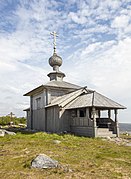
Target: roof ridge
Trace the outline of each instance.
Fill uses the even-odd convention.
[[[63,107],[67,105],[74,100],[81,94],[82,94],[82,93],[84,89],[85,88],[81,88],[75,91],[74,92],[74,93],[79,91],[82,90],[80,94],[79,94],[68,102],[67,104],[63,106]],[[74,96],[73,94],[71,97]],[[73,93],[72,91],[71,93]],[[64,101],[65,101],[65,100],[64,99]]]
[[[49,87],[55,87],[58,88],[59,87],[60,88],[61,87],[61,88],[72,88],[72,89],[78,89],[81,88],[81,86],[71,83],[65,81],[55,81],[55,80],[53,80],[46,83],[46,84],[44,84],[44,87],[50,86]],[[63,86],[57,86],[58,84],[61,84],[62,85],[63,84]],[[56,84],[56,85],[55,85]],[[64,86],[65,85],[65,86]],[[66,85],[67,85],[67,86]]]

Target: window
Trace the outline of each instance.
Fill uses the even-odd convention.
[[[86,115],[86,109],[84,108],[82,109],[80,109],[79,112],[79,116],[81,117],[85,117]]]
[[[36,108],[39,109],[40,109],[41,105],[41,97],[40,97],[36,99]]]
[[[76,111],[75,109],[71,111],[71,116],[73,117],[77,117],[77,109]]]

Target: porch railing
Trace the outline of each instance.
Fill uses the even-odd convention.
[[[96,123],[98,128],[108,128],[112,130],[114,130],[115,124],[115,122],[110,118],[96,118]]]

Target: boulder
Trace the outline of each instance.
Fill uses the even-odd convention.
[[[56,144],[60,144],[62,142],[58,140],[53,140],[53,143]]]
[[[52,159],[48,156],[44,154],[39,154],[36,158],[32,160],[31,165],[33,168],[38,168],[43,169],[54,168],[58,167],[58,161]]]
[[[4,137],[5,133],[3,130],[0,130],[0,137]]]
[[[131,148],[131,143],[126,143],[125,146],[130,146]]]
[[[106,139],[110,140],[111,139],[108,135],[106,138]]]
[[[9,131],[5,130],[5,134],[10,135],[16,135],[16,133],[14,132]]]
[[[6,134],[9,135],[16,135],[16,133],[15,132],[11,132],[3,129],[0,129],[0,136],[2,136],[2,137],[6,135]]]

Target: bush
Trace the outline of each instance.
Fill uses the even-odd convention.
[[[24,124],[26,124],[26,118],[22,117],[17,118],[19,117],[13,117],[12,120],[13,124],[18,125],[19,123]],[[8,124],[12,121],[11,120],[10,116],[4,116],[0,117],[0,125],[10,125]]]

